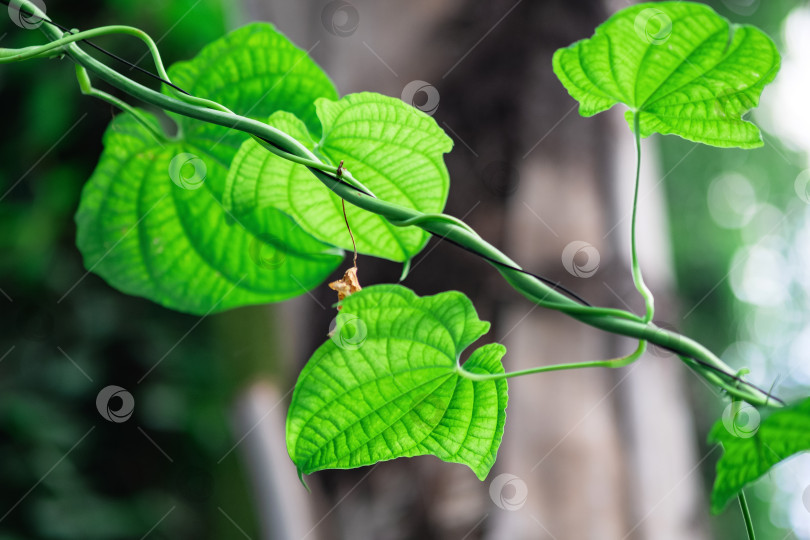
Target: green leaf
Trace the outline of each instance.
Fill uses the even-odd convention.
[[[753,26],[731,24],[708,6],[689,2],[655,2],[635,5],[621,10],[597,28],[593,36],[556,51],[553,58],[554,71],[571,96],[580,102],[579,113],[584,116],[592,116],[622,102],[631,109],[625,116],[632,129],[634,110],[639,112],[641,136],[646,137],[654,133],[674,134],[690,140],[716,146],[749,148],[763,145],[760,132],[754,124],[741,119],[742,114],[757,106],[762,89],[775,78],[780,65],[780,56],[774,44],[767,35]]]
[[[222,164],[190,141],[176,140],[158,140],[129,114],[122,114],[113,119],[104,136],[105,148],[97,168],[84,188],[77,216],[77,243],[88,269],[97,273],[119,290],[148,298],[167,307],[190,313],[204,314],[242,305],[279,301],[298,295],[322,282],[341,262],[342,254],[305,233],[287,215],[269,207],[240,215],[238,222],[226,214],[215,195],[215,183],[223,181],[227,173]],[[157,120],[148,117],[158,130]]]
[[[716,423],[709,435],[709,442],[722,444],[724,452],[717,464],[717,474],[712,493],[711,501],[712,513],[720,513],[730,500],[738,495],[744,486],[758,479],[779,462],[797,453],[810,450],[810,397],[801,402],[774,412],[759,424],[759,413],[748,404],[738,411],[727,409],[723,419]]]
[[[242,305],[278,301],[298,295],[322,282],[341,261],[340,252],[317,240],[299,228],[290,217],[278,209],[267,207],[233,216],[220,204],[231,160],[247,136],[241,132],[175,115],[180,130],[177,139],[157,140],[128,114],[113,120],[105,135],[105,150],[98,167],[85,188],[77,217],[78,243],[88,269],[101,275],[113,286],[125,292],[142,296],[177,310],[202,314]],[[307,120],[313,129],[319,128],[313,101],[318,98],[338,96],[330,80],[308,56],[267,23],[254,23],[234,31],[204,48],[193,60],[176,64],[169,69],[173,81],[190,93],[221,102],[238,113],[262,119],[279,110],[288,110]]]
[[[331,338],[316,351],[299,376],[288,413],[286,435],[289,454],[301,474],[332,468],[352,468],[396,458],[431,454],[443,460],[468,465],[482,481],[493,465],[503,432],[508,385],[504,379],[474,382],[460,375],[458,362],[462,352],[489,329],[489,323],[479,320],[472,304],[463,294],[453,291],[427,297],[418,297],[409,289],[396,285],[377,285],[353,294],[344,300]],[[500,360],[506,350],[501,344],[487,344],[475,350],[463,368],[476,373],[504,373]]]
[[[397,99],[371,93],[351,94],[336,102],[323,99],[316,100],[317,113],[322,123],[323,137],[316,145],[303,123],[291,114],[275,113],[268,122],[291,135],[335,166],[342,160],[349,171],[381,199],[429,213],[442,211],[448,195],[449,177],[442,155],[452,149],[452,141],[431,117]],[[272,155],[254,141],[250,140],[244,143],[233,162],[224,199],[237,213],[258,207],[272,206],[288,213],[315,237],[347,249],[352,249],[351,239],[345,225],[339,197],[314,179],[305,168]],[[359,252],[396,261],[408,260],[421,250],[427,242],[428,234],[416,227],[398,228],[374,214],[347,204],[346,210]]]
[[[288,111],[303,119],[313,133],[319,133],[320,125],[315,112],[314,101],[321,97],[337,99],[337,92],[329,78],[309,56],[307,52],[297,47],[270,24],[261,22],[249,24],[230,33],[205,47],[193,60],[172,64],[169,74],[173,82],[193,95],[219,102],[238,114],[263,121],[274,112],[281,110]],[[227,168],[242,143],[250,137],[241,132],[172,114],[176,120],[184,137],[195,140],[200,146],[206,145],[207,153],[215,157]]]

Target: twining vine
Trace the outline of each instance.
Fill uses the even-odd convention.
[[[78,215],[78,244],[87,266],[124,292],[141,295],[171,308],[192,313],[284,300],[319,285],[341,262],[347,246],[354,252],[354,266],[332,287],[341,292],[336,326],[299,375],[287,420],[287,447],[300,475],[328,468],[350,468],[398,457],[430,454],[469,466],[483,480],[493,465],[504,429],[508,378],[541,372],[592,367],[620,368],[639,359],[649,342],[675,353],[684,363],[731,398],[735,415],[741,404],[770,413],[753,437],[740,437],[720,421],[709,436],[725,448],[712,496],[712,510],[719,512],[737,496],[751,539],[755,533],[742,489],[790,454],[810,449],[810,441],[794,433],[810,433],[810,400],[788,406],[770,392],[753,385],[695,340],[653,324],[654,296],[644,282],[636,246],[641,139],[655,133],[672,134],[713,146],[751,148],[762,145],[759,129],[742,118],[779,70],[780,57],[769,37],[752,26],[731,24],[708,7],[689,2],[639,4],[620,11],[596,29],[594,35],[555,52],[552,69],[587,117],[623,103],[637,153],[630,236],[632,278],[645,303],[644,315],[591,305],[570,290],[524,269],[457,218],[442,213],[450,180],[442,158],[453,144],[431,118],[395,99],[367,92],[339,98],[330,80],[303,52],[268,25],[248,25],[211,44],[195,59],[166,70],[155,42],[140,29],[115,25],[78,32],[55,23],[30,0],[11,2],[28,27],[39,27],[49,42],[21,49],[0,49],[0,63],[65,56],[75,63],[80,90],[124,110],[105,135],[105,153],[84,191]],[[516,291],[540,306],[556,310],[591,326],[639,341],[633,352],[621,358],[544,366],[507,373],[500,362],[506,348],[497,344],[481,346],[462,363],[461,354],[490,327],[479,319],[470,300],[457,291],[421,298],[401,285],[374,285],[360,289],[356,273],[358,252],[403,262],[403,275],[431,235],[487,260]],[[245,94],[262,92],[251,108],[222,88],[207,88],[228,61],[240,69],[260,71],[270,89],[252,88],[235,76]],[[157,73],[136,66],[88,40],[117,33],[138,38],[147,46]],[[179,125],[178,137],[167,137],[153,116],[92,85],[93,77],[172,115]],[[165,84],[163,94],[138,83],[85,52],[80,45],[89,46]],[[246,49],[272,51],[278,66],[254,66]],[[201,269],[194,281],[170,265],[172,254]],[[276,253],[271,262],[254,260],[257,244]],[[194,183],[177,177],[189,162],[194,165]],[[211,144],[203,161],[189,151]],[[239,254],[248,243],[254,264]],[[778,448],[751,456],[752,448]],[[299,87],[284,81],[291,72]],[[328,190],[311,182],[313,174]],[[166,181],[165,164],[174,185]]]

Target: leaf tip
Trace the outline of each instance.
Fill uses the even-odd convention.
[[[476,468],[471,468],[476,475],[480,482],[484,482],[488,476],[491,470],[494,463],[488,466]]]
[[[412,256],[404,261],[401,274],[399,281],[400,283],[405,280],[408,276],[410,272],[411,268]]]
[[[312,492],[310,488],[306,482],[303,477],[304,473],[302,468],[296,467],[298,478],[300,482],[307,491],[307,492],[311,494]]]

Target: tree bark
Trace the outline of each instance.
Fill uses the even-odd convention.
[[[313,56],[335,80],[341,94],[365,90],[400,97],[409,81],[422,80],[436,88],[440,99],[434,118],[455,140],[455,149],[446,158],[453,182],[447,212],[463,219],[527,268],[574,289],[594,304],[643,309],[629,277],[629,210],[634,162],[631,135],[621,121],[606,115],[584,120],[551,70],[553,50],[589,36],[609,13],[596,2],[556,0],[547,2],[446,0],[354,2],[356,27],[341,38],[322,18],[330,3],[309,1],[273,5],[247,0],[254,16],[268,18]],[[478,482],[469,470],[428,457],[382,463],[372,468],[319,473],[308,479],[322,505],[314,511],[321,539],[488,538],[621,539],[706,538],[692,424],[682,388],[682,369],[676,359],[658,353],[620,370],[588,370],[550,373],[511,380],[505,436],[495,468],[485,483]],[[455,288],[471,296],[482,319],[493,321],[493,329],[482,341],[502,341],[507,347],[505,369],[514,370],[550,363],[596,360],[631,352],[636,346],[534,306],[508,288],[487,264],[435,238],[416,260],[405,284],[422,295]],[[641,258],[648,282],[658,295],[660,313],[669,311],[672,283],[660,191],[653,188],[661,173],[645,167],[643,193],[650,191],[641,214]],[[293,372],[324,339],[332,314],[333,292],[324,287],[283,307],[290,326],[289,339],[296,341]],[[599,251],[599,267],[590,278],[575,277],[566,271],[561,257],[566,246],[574,240],[586,241]],[[397,282],[400,266],[360,256],[361,283]]]

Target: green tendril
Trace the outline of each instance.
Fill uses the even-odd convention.
[[[642,340],[639,343],[635,351],[626,356],[606,360],[574,363],[567,363],[542,366],[512,372],[492,374],[486,374],[476,373],[466,370],[462,364],[457,364],[456,368],[456,372],[466,378],[476,381],[480,381],[506,379],[532,374],[564,370],[601,367],[610,368],[617,368],[624,367],[634,362],[640,358],[646,350],[647,342]]]

